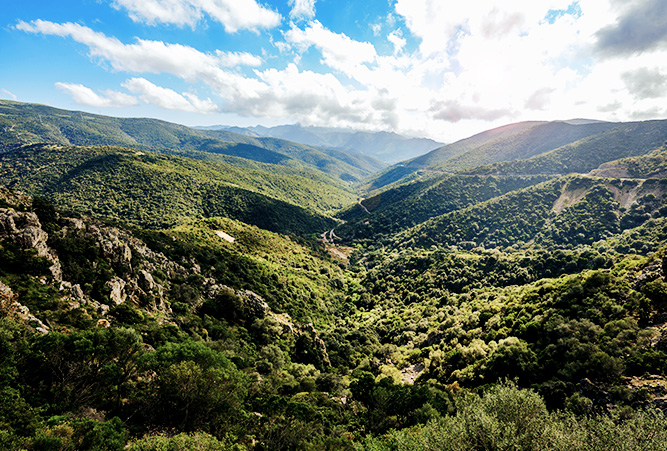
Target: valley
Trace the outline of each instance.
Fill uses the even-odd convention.
[[[490,130],[391,165],[366,155],[263,135],[261,128],[234,131],[194,128],[154,120],[116,118],[0,100],[0,447],[11,449],[421,450],[434,449],[663,449],[667,439],[667,392],[667,121],[617,122],[586,121],[522,122]]]

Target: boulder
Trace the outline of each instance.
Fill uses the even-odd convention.
[[[127,299],[127,295],[125,292],[126,281],[118,277],[114,277],[113,279],[106,282],[106,286],[110,287],[110,298],[113,303],[117,305],[122,304]]]
[[[245,309],[248,313],[248,317],[253,317],[262,318],[266,317],[270,309],[268,305],[262,297],[253,292],[249,290],[242,290],[237,293],[242,299],[245,305]]]

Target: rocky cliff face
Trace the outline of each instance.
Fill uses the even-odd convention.
[[[0,192],[0,250],[4,243],[8,243],[32,256],[48,263],[48,275],[37,276],[40,284],[52,286],[58,293],[60,304],[71,310],[78,309],[87,318],[95,320],[99,327],[114,326],[114,309],[124,305],[137,309],[156,319],[159,324],[174,324],[175,315],[171,307],[174,289],[193,275],[199,275],[198,298],[189,300],[189,308],[197,311],[207,302],[217,304],[220,310],[235,310],[238,320],[251,322],[269,317],[282,326],[284,332],[295,335],[306,352],[324,365],[329,365],[326,347],[313,326],[294,324],[288,314],[275,314],[262,297],[250,290],[237,290],[219,283],[214,279],[201,276],[199,266],[191,262],[176,262],[153,250],[144,242],[125,230],[110,226],[90,218],[61,217],[45,231],[37,214],[30,211],[31,199],[3,188]],[[0,279],[0,310],[24,321],[42,333],[48,333],[51,328],[47,321],[21,303],[20,297],[11,286]],[[61,259],[71,257],[72,247],[79,247],[85,251],[78,250],[80,271],[74,271]],[[96,279],[94,283],[103,288],[94,292],[90,288],[90,276],[85,282],[79,272],[93,271]]]

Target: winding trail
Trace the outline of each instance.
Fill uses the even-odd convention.
[[[370,214],[370,211],[362,204],[362,200],[359,200],[358,203],[359,206],[364,210],[366,214]]]

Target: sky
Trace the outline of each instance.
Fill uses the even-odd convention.
[[[613,121],[667,119],[667,0],[271,0],[5,0],[0,12],[0,98],[113,116],[158,118],[187,125],[235,125],[240,126],[294,124],[381,130],[451,142],[497,126],[520,121],[583,118]]]

